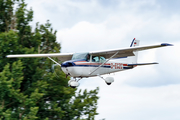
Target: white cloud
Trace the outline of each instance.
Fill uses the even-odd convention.
[[[116,83],[116,82],[110,86],[104,85],[106,84],[102,82],[100,86],[100,94],[99,92],[100,99],[98,102],[98,111],[101,111],[99,115],[95,118],[99,119],[101,118],[105,118],[108,120],[112,119],[115,120],[119,119],[126,120],[136,119],[141,120],[147,119],[148,120],[157,119],[169,120],[170,118],[175,119],[175,120],[180,118],[179,114],[180,106],[179,99],[180,101],[180,95],[179,91],[180,89],[180,85],[172,85],[159,87],[147,88],[142,88],[132,87]],[[86,88],[85,86],[81,86],[80,88]],[[88,86],[89,81],[88,80],[86,86]],[[170,111],[175,111],[173,112]]]
[[[92,24],[88,22],[81,22],[79,23],[70,29],[60,30],[58,33],[58,37],[62,43],[62,46],[66,46],[63,48],[67,47],[72,49],[63,49],[62,47],[62,50],[68,50],[72,52],[79,52],[84,51],[86,52],[90,50],[91,49],[97,49],[97,45],[102,43],[103,41],[107,41],[106,34],[107,34],[105,30],[106,30],[103,25],[99,24]]]

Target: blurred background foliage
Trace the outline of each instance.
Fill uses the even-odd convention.
[[[33,119],[42,120],[44,119],[49,120],[53,119],[62,120],[82,120],[86,119],[91,120],[95,119],[95,115],[97,115],[97,101],[99,98],[97,95],[99,90],[98,88],[89,91],[85,90],[79,90],[68,87],[68,82],[69,78],[66,78],[66,75],[62,72],[60,67],[56,66],[53,71],[52,68],[53,62],[46,58],[6,58],[6,55],[13,54],[22,54],[45,53],[56,53],[60,52],[61,46],[56,40],[56,31],[53,30],[49,21],[44,25],[37,23],[35,29],[32,30],[32,27],[28,24],[33,21],[33,9],[27,10],[27,5],[24,0],[0,0],[0,120],[20,120]]]

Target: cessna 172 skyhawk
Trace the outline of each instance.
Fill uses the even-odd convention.
[[[138,51],[140,51],[155,48],[167,46],[172,46],[172,44],[165,43],[154,45],[142,46],[138,47],[139,43],[139,40],[135,40],[135,38],[134,38],[129,48],[117,49],[106,50],[100,51],[94,51],[86,53],[63,53],[43,54],[30,54],[14,55],[10,55],[6,56],[9,58],[22,57],[47,57],[58,65],[61,66],[63,72],[68,76],[72,77],[73,79],[68,81],[69,86],[73,87],[74,88],[78,86],[79,86],[79,80],[85,77],[89,77],[98,76],[102,78],[109,86],[113,81],[114,83],[114,78],[112,77],[108,77],[104,79],[101,75],[108,74],[120,71],[131,69],[137,66],[144,65],[159,64],[157,63],[137,63],[137,59]],[[50,57],[57,57],[59,60],[64,61],[61,65]]]

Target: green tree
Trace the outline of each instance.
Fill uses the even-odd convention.
[[[0,31],[3,32],[7,31],[14,28],[12,27],[14,26],[10,26],[13,25],[15,24],[13,20],[14,19],[13,14],[13,6],[14,2],[10,0],[1,0],[0,3]]]
[[[67,83],[69,79],[60,69],[57,65],[53,71],[52,66],[53,62],[46,58],[10,58],[12,59],[6,58],[6,55],[13,54],[21,54],[44,53],[55,53],[60,52],[61,46],[56,40],[56,31],[53,30],[49,21],[44,25],[36,24],[36,27],[33,31],[29,24],[33,19],[33,11],[26,9],[27,4],[25,4],[24,0],[1,0],[0,3],[0,119],[12,119],[16,120],[21,119],[25,120],[28,119],[54,119],[67,120],[80,119],[78,120],[86,119],[93,120],[96,114],[98,114],[96,110],[97,108],[97,101],[99,97],[97,96],[99,88],[90,91],[84,90],[85,91],[75,89],[68,87]],[[14,5],[18,6],[14,9]]]

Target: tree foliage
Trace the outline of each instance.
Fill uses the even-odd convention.
[[[23,120],[30,119],[35,119],[39,120],[46,119],[57,119],[61,120],[86,119],[93,120],[98,113],[96,112],[97,107],[98,93],[98,88],[94,90],[89,91],[85,90],[84,91],[75,89],[68,87],[67,82],[70,79],[65,77],[67,76],[59,69],[61,68],[56,66],[53,73],[52,66],[53,62],[45,58],[10,58],[12,59],[6,58],[6,55],[13,54],[21,54],[44,53],[55,53],[60,52],[61,46],[56,40],[56,31],[53,30],[49,21],[44,25],[37,23],[34,31],[29,24],[33,19],[33,13],[32,9],[28,10],[26,8],[27,4],[25,4],[24,0],[0,0],[0,119],[12,119],[16,120],[23,119]],[[16,6],[16,9],[13,7]]]

